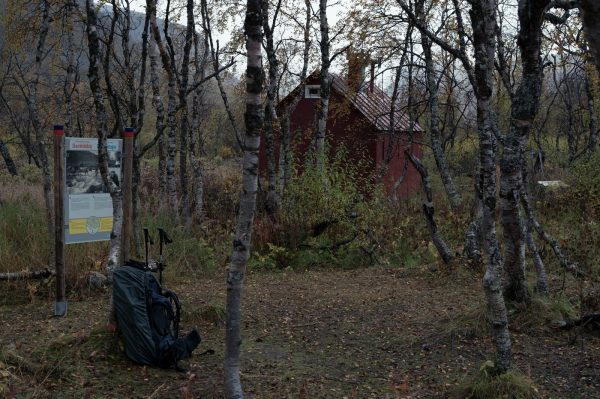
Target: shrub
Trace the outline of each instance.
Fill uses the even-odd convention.
[[[590,218],[595,219],[595,216],[600,215],[600,175],[598,172],[600,165],[600,151],[596,151],[593,156],[574,165],[572,177],[569,180],[574,189],[570,191],[570,199],[579,204],[582,210],[588,214]]]
[[[405,223],[400,207],[384,196],[382,190],[364,170],[368,170],[362,163],[347,163],[343,149],[332,158],[325,161],[323,170],[319,171],[309,158],[300,173],[294,174],[285,191],[279,211],[274,220],[266,215],[259,215],[255,223],[254,249],[259,253],[254,255],[251,265],[268,269],[290,267],[302,269],[323,265],[341,267],[354,267],[387,262],[387,255],[397,250]]]

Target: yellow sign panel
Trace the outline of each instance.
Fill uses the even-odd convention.
[[[110,233],[112,231],[113,219],[112,217],[98,218],[94,217],[90,217],[86,219],[69,219],[69,234],[73,235],[78,234],[94,234],[98,232]]]

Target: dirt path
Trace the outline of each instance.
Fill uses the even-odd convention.
[[[353,271],[318,271],[302,273],[253,273],[249,276],[244,300],[243,383],[249,398],[391,398],[404,397],[419,398],[442,397],[467,373],[478,369],[480,364],[491,357],[491,343],[475,318],[465,321],[465,314],[475,314],[483,299],[478,278],[411,270],[372,268]],[[219,276],[194,284],[184,281],[176,286],[186,310],[182,327],[198,326],[205,340],[200,349],[213,348],[216,355],[194,358],[186,364],[190,371],[186,374],[140,367],[129,362],[117,351],[118,343],[102,331],[106,295],[70,304],[69,316],[63,319],[49,318],[51,302],[22,305],[6,304],[0,308],[0,361],[9,366],[11,376],[3,377],[0,363],[0,386],[10,384],[4,395],[23,397],[152,397],[157,398],[190,397],[221,397],[223,327],[218,322],[224,301],[223,278]],[[516,366],[531,377],[540,388],[543,397],[566,398],[600,398],[600,339],[589,336],[573,340],[570,334],[549,329],[513,333]]]

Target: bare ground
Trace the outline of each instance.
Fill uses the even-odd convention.
[[[492,347],[480,310],[484,300],[478,278],[466,273],[430,271],[422,269],[390,269],[376,267],[350,271],[323,270],[299,273],[252,273],[248,276],[244,300],[242,379],[247,396],[259,398],[418,398],[449,397],[452,390],[468,373],[476,372],[481,364],[492,357]],[[133,364],[121,354],[118,340],[103,330],[108,293],[88,295],[81,301],[71,301],[67,318],[51,318],[52,300],[23,301],[27,285],[3,285],[0,305],[0,396],[54,398],[192,398],[222,397],[222,385],[224,276],[196,280],[180,277],[169,287],[179,292],[185,310],[183,330],[198,326],[204,340],[197,352],[213,347],[215,355],[197,356],[182,364],[189,373],[151,369]],[[515,366],[533,379],[543,398],[600,398],[600,337],[586,333],[564,332],[545,325],[522,327],[523,315],[512,324]]]

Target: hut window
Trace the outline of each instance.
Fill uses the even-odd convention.
[[[318,85],[307,85],[305,88],[305,98],[320,98],[320,86]]]

